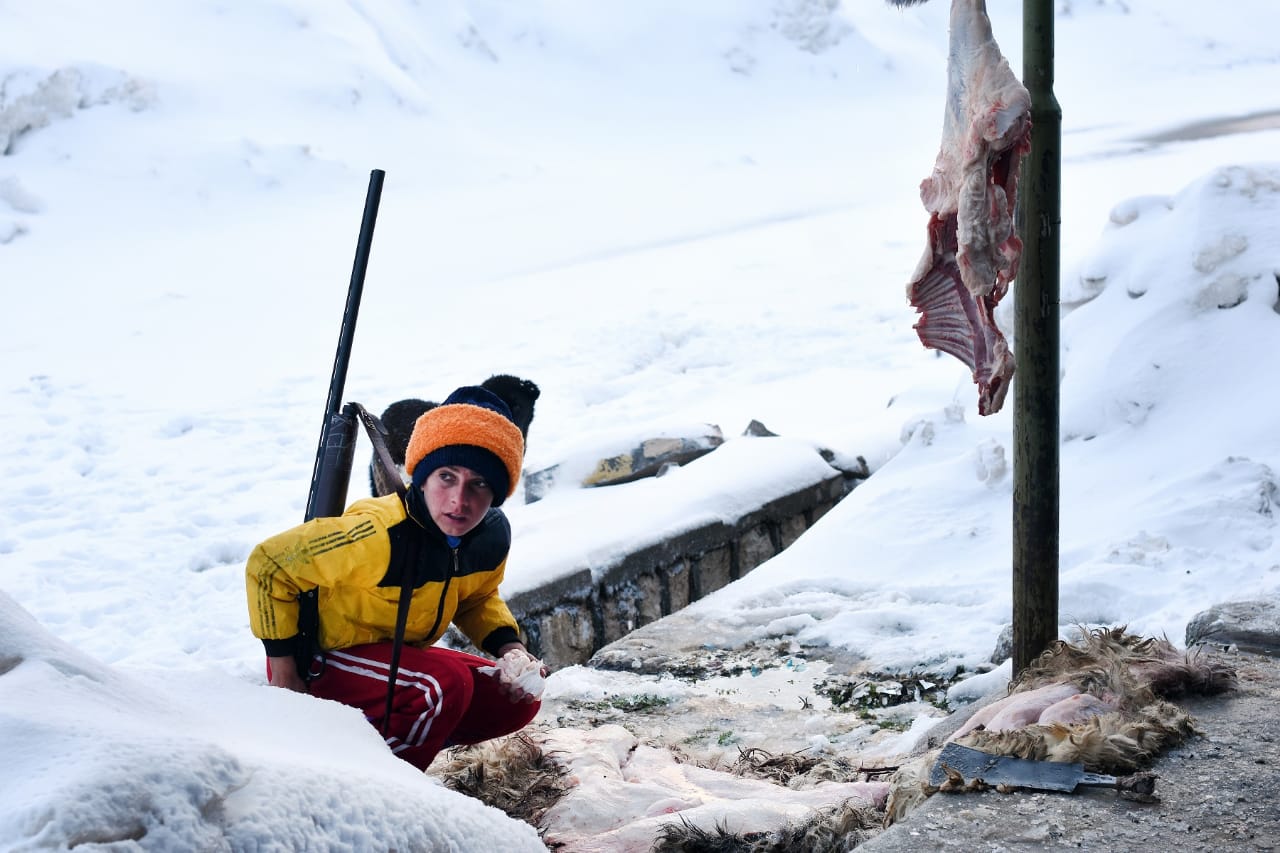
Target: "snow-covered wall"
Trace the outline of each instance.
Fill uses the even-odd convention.
[[[508,597],[508,602],[527,635],[532,651],[554,668],[587,662],[594,652],[639,627],[674,612],[739,578],[784,550],[846,494],[854,481],[832,468],[828,476],[788,493],[767,500],[734,519],[711,519],[677,534],[615,554],[606,564],[594,567],[584,563],[545,583]]]

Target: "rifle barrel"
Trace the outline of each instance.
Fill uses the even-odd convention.
[[[338,412],[341,406],[356,324],[369,257],[385,172],[376,168],[371,173],[349,288],[325,411],[329,414]]]
[[[375,168],[371,173],[363,216],[328,394],[323,422],[312,474],[305,519],[338,515],[343,511],[350,472],[355,433],[355,418],[340,411],[354,335],[385,173]]]

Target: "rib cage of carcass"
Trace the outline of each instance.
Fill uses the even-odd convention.
[[[926,249],[907,289],[908,299],[922,316],[914,326],[922,343],[956,357],[972,370],[974,382],[979,386],[979,414],[992,414],[1001,408],[1014,370],[1013,357],[992,313],[1016,275],[1022,246],[1013,226],[1019,159],[1030,149],[1030,95],[1013,73],[994,40],[984,0],[952,0],[947,98],[942,143],[932,174],[921,183],[921,198],[930,215]]]

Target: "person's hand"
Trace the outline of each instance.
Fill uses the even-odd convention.
[[[514,642],[506,644],[499,649],[499,657],[492,674],[498,681],[500,689],[505,696],[514,703],[532,704],[540,699],[544,679],[549,671],[546,666],[531,655],[522,643]]]
[[[517,650],[522,653],[531,660],[536,660],[523,644],[517,641],[506,644],[499,648],[497,657],[500,659],[506,655],[506,653],[512,650]],[[549,668],[543,663],[539,660],[540,667],[540,675],[545,678],[549,675]]]
[[[283,656],[279,657],[268,657],[269,684],[302,693],[307,693],[307,685],[298,672],[295,659],[291,656]]]

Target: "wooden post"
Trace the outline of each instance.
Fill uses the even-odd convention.
[[[1053,91],[1054,12],[1052,0],[1023,0],[1023,82],[1032,96],[1032,146],[1023,167],[1018,218],[1024,249],[1015,286],[1015,360],[1013,431],[1013,670],[1015,678],[1057,638],[1059,553],[1059,329],[1061,110]]]

